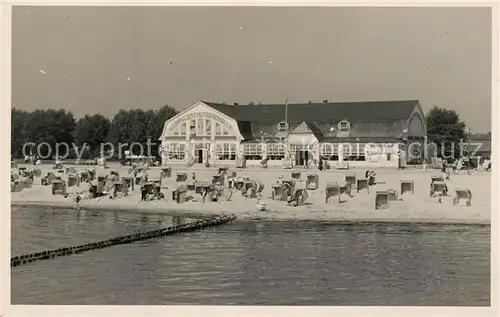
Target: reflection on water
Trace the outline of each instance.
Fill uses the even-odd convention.
[[[303,223],[235,222],[215,228],[131,244],[112,247],[17,267],[12,270],[12,304],[92,304],[96,305],[119,304],[194,304],[221,305],[226,304],[285,305],[490,305],[490,227],[467,226],[379,225],[338,225]],[[94,212],[58,211],[15,208],[12,213],[12,255],[85,243],[141,230],[167,226],[174,220],[170,217],[144,216]]]

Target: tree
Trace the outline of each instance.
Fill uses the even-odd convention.
[[[68,149],[62,146],[57,148],[57,144],[66,143],[70,149],[73,142],[73,135],[75,127],[75,120],[71,112],[63,110],[56,110],[52,109],[44,110],[37,109],[31,113],[14,109],[12,111],[13,120],[11,129],[12,133],[12,138],[11,142],[12,150],[12,154],[17,157],[22,156],[22,147],[28,142],[34,142],[34,153],[43,157],[50,158],[57,154],[55,150],[60,150],[59,155],[64,156],[70,154],[64,152]]]
[[[29,117],[29,112],[13,108],[11,111],[11,156],[18,158],[23,156],[22,149],[23,145],[27,142],[26,137],[26,124]],[[24,154],[30,154],[26,148],[27,153]]]
[[[467,141],[465,132],[466,124],[460,120],[458,113],[454,110],[450,110],[434,106],[429,112],[426,117],[428,140],[428,142],[432,142],[436,144],[438,157],[441,157],[447,159],[460,156],[460,144]]]
[[[115,144],[115,149],[118,149],[120,144],[129,146],[122,146],[122,150],[130,150],[133,155],[149,155],[156,156],[158,153],[158,140],[161,135],[165,121],[171,118],[177,114],[177,110],[167,105],[165,105],[156,111],[152,110],[144,111],[142,109],[120,110],[113,118],[109,135],[109,139],[111,143]],[[142,154],[140,147],[131,145],[134,144],[142,144]],[[153,145],[148,149],[148,138]],[[120,155],[124,155],[116,150],[115,154]]]
[[[175,108],[171,107],[168,105],[164,105],[164,106],[157,110],[155,114],[155,127],[152,139],[155,142],[159,141],[158,140],[161,136],[166,121],[178,114],[178,112]]]
[[[108,142],[108,135],[111,127],[111,123],[109,119],[100,114],[96,114],[92,115],[85,115],[85,117],[78,120],[76,124],[74,141],[80,151],[83,146],[87,146],[83,153],[86,158],[92,158],[99,155],[101,144]]]

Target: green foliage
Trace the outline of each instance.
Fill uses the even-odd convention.
[[[100,144],[107,142],[108,133],[111,127],[111,123],[109,119],[100,114],[96,114],[92,115],[85,115],[85,117],[78,120],[76,124],[74,137],[74,141],[78,148],[86,147],[83,158],[92,158],[98,155],[100,150]]]
[[[442,157],[446,158],[457,157],[460,155],[460,142],[467,142],[467,136],[465,130],[466,126],[464,122],[460,121],[459,114],[455,111],[441,108],[434,106],[429,112],[426,117],[428,139],[428,143],[433,142],[437,145],[438,154],[437,152],[438,157]]]
[[[46,110],[37,110],[30,112],[13,108],[11,112],[11,153],[13,157],[19,158],[23,157],[22,146],[28,142],[34,142],[35,146],[45,141],[54,149],[57,143],[67,143],[73,151],[76,145],[79,152],[84,147],[83,158],[91,158],[100,155],[101,145],[108,142],[115,145],[115,154],[118,155],[118,144],[125,144],[140,143],[146,147],[149,137],[152,143],[158,143],[166,121],[178,113],[174,108],[166,105],[159,109],[145,111],[141,109],[119,110],[111,120],[100,114],[86,115],[76,121],[71,112],[50,109]],[[151,155],[157,156],[157,146],[152,146]],[[127,145],[122,150],[128,150]],[[42,155],[48,154],[42,151]],[[69,157],[75,157],[74,153]]]
[[[43,142],[47,143],[52,149],[56,149],[56,143],[61,143],[65,142],[69,144],[73,143],[73,135],[75,128],[75,120],[71,112],[63,110],[56,110],[52,109],[44,110],[36,110],[32,112],[27,112],[13,108],[11,111],[12,122],[11,123],[11,154],[15,157],[20,157],[23,155],[22,151],[23,145],[33,141],[37,145]],[[47,147],[40,147],[40,155],[48,155]],[[25,154],[30,154],[27,149]]]

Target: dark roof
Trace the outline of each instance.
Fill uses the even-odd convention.
[[[324,135],[320,128],[318,127],[316,123],[312,122],[305,122],[306,124],[312,132],[317,139],[320,140],[324,138]]]
[[[253,137],[252,134],[252,127],[250,122],[246,121],[237,121],[239,131],[245,140],[254,138]]]
[[[293,104],[288,104],[287,117],[287,122],[321,122],[331,120],[348,120],[349,122],[362,121],[387,121],[408,119],[418,103],[417,99],[409,101],[389,101],[355,102],[317,103]],[[237,121],[262,122],[268,122],[277,123],[285,119],[285,104],[251,105],[229,105],[202,101],[207,105],[231,117]]]
[[[465,147],[468,148],[472,151],[476,151],[476,148],[480,145],[482,145],[478,148],[477,153],[483,152],[481,153],[487,152],[491,153],[492,152],[491,145],[491,138],[471,138],[470,141],[470,147]]]
[[[389,137],[357,137],[341,138],[331,137],[327,137],[322,140],[323,143],[396,143],[401,142],[401,139],[397,138]]]
[[[362,137],[373,137],[397,139],[402,138],[402,132],[405,124],[418,104],[417,100],[410,101],[391,101],[357,102],[288,104],[287,115],[287,121],[291,132],[303,122],[306,123],[318,140],[326,138],[341,138],[347,141],[345,133],[337,135],[337,124],[344,119],[350,122],[351,127],[347,136],[349,140]],[[224,114],[236,120],[241,133],[245,140],[259,138],[263,133],[275,135],[277,131],[277,124],[285,119],[285,104],[253,105],[229,105],[202,101],[207,105]]]

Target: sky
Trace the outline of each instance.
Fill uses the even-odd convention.
[[[324,7],[318,8],[260,7],[13,7],[12,19],[12,105],[27,110],[53,108],[70,110],[77,117],[98,112],[111,117],[120,109],[156,109],[166,104],[181,110],[200,100],[244,104],[250,102],[274,103],[320,101],[325,100],[338,101],[419,100],[426,113],[433,105],[456,110],[473,132],[486,132],[491,130],[491,14],[490,8],[372,8]]]

